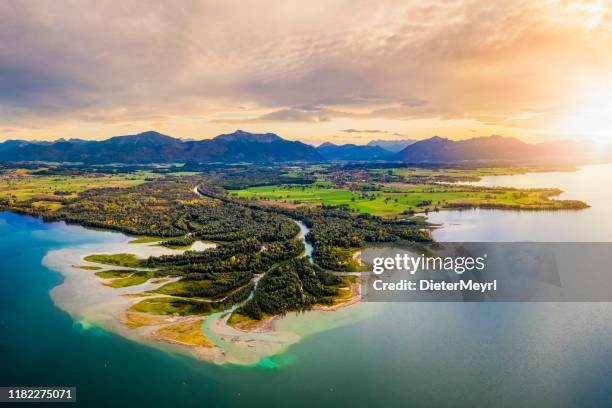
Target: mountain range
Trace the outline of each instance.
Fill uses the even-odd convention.
[[[212,139],[185,141],[152,131],[140,133],[136,135],[118,136],[101,141],[65,140],[50,143],[7,141],[0,145],[0,162],[13,161],[81,162],[91,164],[125,163],[129,164],[183,162],[236,163],[240,162],[269,163],[295,161],[325,161],[314,147],[298,141],[289,141],[271,133],[261,134],[247,133],[239,130],[233,133],[220,135]]]
[[[529,144],[514,138],[493,135],[456,141],[437,136],[416,142],[399,152],[396,158],[406,163],[421,164],[429,163],[434,164],[451,163],[455,164],[466,163],[528,164],[577,164],[606,161],[612,159],[612,151],[609,146],[599,145],[591,142],[557,141],[533,144]]]
[[[456,141],[436,136],[424,140],[374,141],[366,145],[324,143],[316,148],[298,141],[290,141],[272,133],[255,134],[239,130],[233,133],[219,135],[212,139],[198,140],[186,140],[175,138],[153,131],[148,131],[134,135],[118,136],[99,141],[90,141],[79,139],[59,140],[51,142],[8,140],[0,144],[0,162],[44,161],[49,162],[80,162],[90,164],[124,163],[133,164],[184,162],[211,163],[241,163],[317,162],[332,161],[400,161],[409,164],[509,163],[511,164],[564,163],[578,164],[610,160],[612,156],[610,147],[585,142],[563,141],[529,144],[514,138],[495,136],[480,137]]]
[[[375,145],[360,145],[350,144],[338,145],[328,142],[326,142],[317,147],[317,151],[327,160],[356,160],[360,161],[377,160],[392,160],[395,154],[394,152]]]

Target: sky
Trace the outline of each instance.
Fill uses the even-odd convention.
[[[462,0],[368,1],[353,0],[265,1],[173,1],[3,0],[0,4],[0,139],[43,139],[70,138],[99,139],[153,129],[177,137],[203,139],[240,129],[255,132],[274,132],[286,138],[316,144],[326,141],[363,144],[373,139],[421,139],[436,135],[457,139],[498,134],[534,142],[555,139],[590,139],[602,142],[612,142],[612,1],[507,0],[502,2]]]

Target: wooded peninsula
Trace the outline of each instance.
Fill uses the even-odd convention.
[[[562,192],[556,189],[489,188],[448,182],[450,177],[462,179],[461,169],[395,169],[333,165],[222,166],[218,167],[189,165],[135,166],[33,165],[29,167],[3,168],[1,173],[0,208],[41,217],[46,221],[63,221],[90,227],[115,230],[138,237],[135,242],[152,242],[172,248],[188,248],[197,241],[213,242],[217,246],[201,251],[189,250],[177,255],[152,256],[144,260],[130,254],[90,254],[84,261],[122,268],[95,272],[106,285],[117,288],[138,285],[152,279],[169,281],[132,306],[132,311],[157,315],[204,315],[234,308],[229,324],[242,324],[293,311],[305,311],[316,305],[333,305],[343,300],[357,278],[346,272],[356,272],[361,269],[353,254],[370,243],[431,243],[428,223],[420,214],[454,208],[490,208],[532,210],[582,209],[588,206],[584,202],[551,199]],[[298,222],[309,228],[305,241],[312,245],[312,259],[306,256]],[[465,178],[472,179],[479,174],[473,169],[465,170]],[[509,169],[498,169],[504,175]]]

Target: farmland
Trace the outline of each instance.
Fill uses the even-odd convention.
[[[366,184],[343,188],[334,187],[328,184],[317,183],[310,186],[283,185],[254,187],[231,192],[232,196],[238,198],[280,202],[295,205],[312,205],[345,206],[355,211],[382,216],[391,216],[407,212],[426,212],[449,208],[491,208],[529,210],[537,210],[583,208],[583,204],[571,201],[560,201],[550,199],[562,192],[556,189],[534,189],[488,188],[464,185],[428,184],[400,184],[386,185]]]
[[[67,174],[55,175],[35,174],[41,170],[34,171],[26,169],[7,170],[0,174],[0,198],[12,202],[21,202],[31,200],[35,206],[43,206],[49,209],[56,209],[61,207],[61,201],[77,197],[78,193],[91,189],[106,187],[129,187],[145,183],[152,175],[146,172],[116,174],[106,174],[98,173],[71,175]]]

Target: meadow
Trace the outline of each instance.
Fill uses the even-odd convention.
[[[74,175],[65,174],[57,175],[35,174],[42,169],[34,171],[29,169],[14,169],[5,171],[0,174],[0,199],[10,203],[32,200],[32,207],[50,210],[55,210],[62,207],[62,201],[77,197],[78,193],[94,188],[111,187],[130,187],[145,183],[149,179],[157,175],[147,172],[140,172],[116,174],[86,173]]]
[[[382,216],[391,216],[408,212],[418,213],[451,208],[491,208],[529,210],[543,210],[584,208],[584,203],[550,199],[562,192],[557,189],[531,189],[491,188],[463,185],[425,184],[404,184],[378,185],[371,183],[363,183],[357,188],[340,188],[327,184],[316,183],[310,186],[287,185],[261,186],[230,192],[231,196],[244,199],[268,200],[296,205],[317,204],[332,206],[344,206],[360,212]]]

